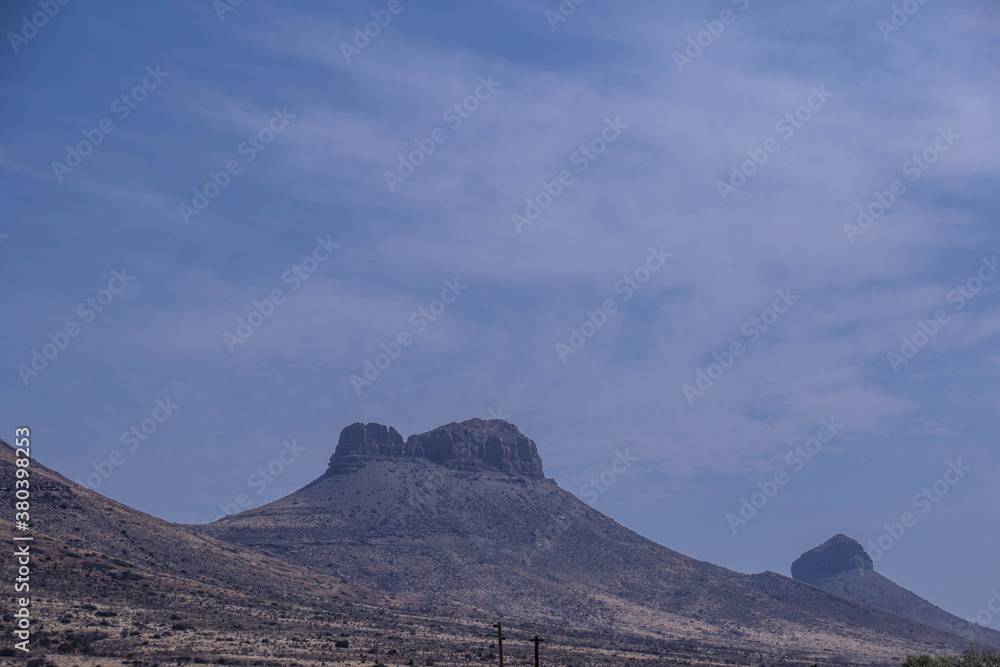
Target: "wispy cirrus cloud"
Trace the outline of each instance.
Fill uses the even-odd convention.
[[[572,490],[579,487],[624,442],[642,452],[643,471],[613,489],[636,506],[601,498],[617,518],[663,540],[680,533],[707,558],[748,569],[779,568],[785,550],[815,546],[836,523],[852,520],[835,488],[851,486],[870,508],[895,509],[887,488],[903,491],[949,447],[967,448],[994,468],[996,332],[995,285],[989,285],[903,371],[894,374],[885,357],[1000,245],[996,231],[999,116],[995,67],[996,8],[985,2],[929,3],[886,43],[875,24],[889,6],[774,7],[754,2],[682,73],[672,55],[721,11],[743,3],[607,6],[588,2],[554,32],[545,17],[553,2],[510,2],[413,4],[349,64],[340,49],[368,9],[243,6],[223,22],[197,3],[179,4],[154,31],[136,10],[94,9],[64,16],[44,40],[10,64],[0,154],[8,219],[0,269],[8,323],[0,337],[4,421],[35,420],[53,443],[52,462],[70,474],[82,469],[154,398],[170,391],[186,409],[107,491],[170,519],[207,520],[218,496],[199,491],[236,451],[265,456],[291,432],[309,448],[282,484],[306,483],[332,449],[339,428],[354,421],[382,421],[414,433],[503,404],[542,449],[547,470]],[[812,430],[818,418],[835,416],[846,425],[838,447],[804,476],[802,494],[753,527],[773,546],[757,562],[739,563],[714,499],[730,500]],[[93,328],[28,392],[18,384],[14,367],[106,272],[124,263],[143,275],[137,294]],[[63,185],[52,179],[49,165],[147,63],[162,62],[172,78]],[[220,338],[323,235],[342,245],[338,253],[233,356]],[[456,276],[470,289],[360,398],[347,379]],[[176,211],[278,107],[297,119],[189,226]],[[616,282],[661,244],[673,258],[565,365],[552,345],[615,292]],[[947,126],[962,136],[855,245],[842,227],[894,179]],[[833,94],[727,202],[716,187],[820,85]],[[393,193],[384,174],[437,127],[449,127],[448,139]],[[510,219],[563,168],[575,181],[520,235]],[[680,390],[735,340],[748,350],[692,405]],[[751,344],[741,325],[765,310],[781,288],[801,296],[792,309]],[[443,114],[474,91],[482,75],[501,82],[494,95],[452,131]],[[628,129],[581,173],[572,156],[619,116]],[[667,506],[691,508],[644,523],[651,492]],[[194,491],[187,500],[150,487],[182,476]],[[203,457],[195,472],[171,466],[170,451]],[[72,59],[68,53],[91,53],[93,29],[112,45],[104,54]],[[938,591],[938,599],[957,601],[968,580]],[[969,497],[989,497],[988,482],[971,479]],[[853,518],[859,531],[879,515],[872,509]]]

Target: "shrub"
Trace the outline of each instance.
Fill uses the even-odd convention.
[[[960,656],[952,655],[932,656],[928,654],[916,655],[909,655],[903,664],[903,667],[1000,667],[1000,653],[992,649],[980,651],[970,646]]]

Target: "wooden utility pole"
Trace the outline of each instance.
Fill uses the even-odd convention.
[[[533,639],[534,643],[534,651],[535,667],[540,667],[539,658],[539,642],[545,641],[536,635]]]
[[[503,646],[502,623],[498,621],[493,627],[497,628],[498,632],[498,641],[499,663],[499,667],[504,667]]]

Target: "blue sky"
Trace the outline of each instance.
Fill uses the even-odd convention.
[[[577,495],[625,450],[638,460],[593,502],[616,520],[673,549],[742,571],[787,571],[795,556],[841,531],[868,545],[909,510],[917,520],[878,562],[876,569],[959,616],[973,617],[1000,584],[997,427],[1000,313],[991,260],[999,250],[998,7],[986,1],[926,2],[891,31],[893,3],[770,6],[758,1],[584,3],[560,22],[556,0],[410,1],[341,3],[245,1],[221,15],[210,0],[197,0],[158,11],[110,2],[68,3],[33,33],[22,21],[42,10],[33,2],[8,2],[2,10],[0,141],[0,296],[0,424],[33,426],[39,460],[76,480],[105,467],[98,491],[157,516],[184,522],[210,521],[242,492],[261,505],[320,475],[344,425],[357,421],[389,423],[405,435],[471,417],[505,416],[537,442],[548,474]],[[726,517],[781,471],[787,481],[735,535]],[[959,461],[968,468],[925,513],[913,498]],[[795,453],[831,417],[842,427],[808,462]],[[355,53],[343,48],[373,16],[392,19]],[[287,451],[286,440],[299,447],[270,483],[249,478]],[[67,147],[98,141],[69,171]],[[858,207],[878,213],[859,234]],[[385,367],[362,385],[367,361]]]

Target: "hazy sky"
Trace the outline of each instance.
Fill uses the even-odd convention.
[[[973,617],[1000,587],[998,290],[1000,137],[1000,8],[985,0],[892,3],[628,2],[534,0],[265,3],[198,0],[152,10],[142,3],[70,2],[45,17],[36,2],[7,2],[3,8],[0,239],[0,422],[7,441],[18,423],[34,426],[37,458],[72,479],[100,481],[99,492],[165,519],[208,522],[243,492],[261,505],[321,475],[342,427],[360,420],[394,425],[404,436],[470,417],[503,416],[537,442],[548,475],[623,524],[673,549],[741,571],[788,571],[794,557],[841,531],[868,545],[909,512],[876,569],[955,614]],[[603,492],[584,486],[626,452],[638,460]],[[736,521],[743,498],[762,506],[745,524]],[[277,477],[250,476],[270,464]]]

